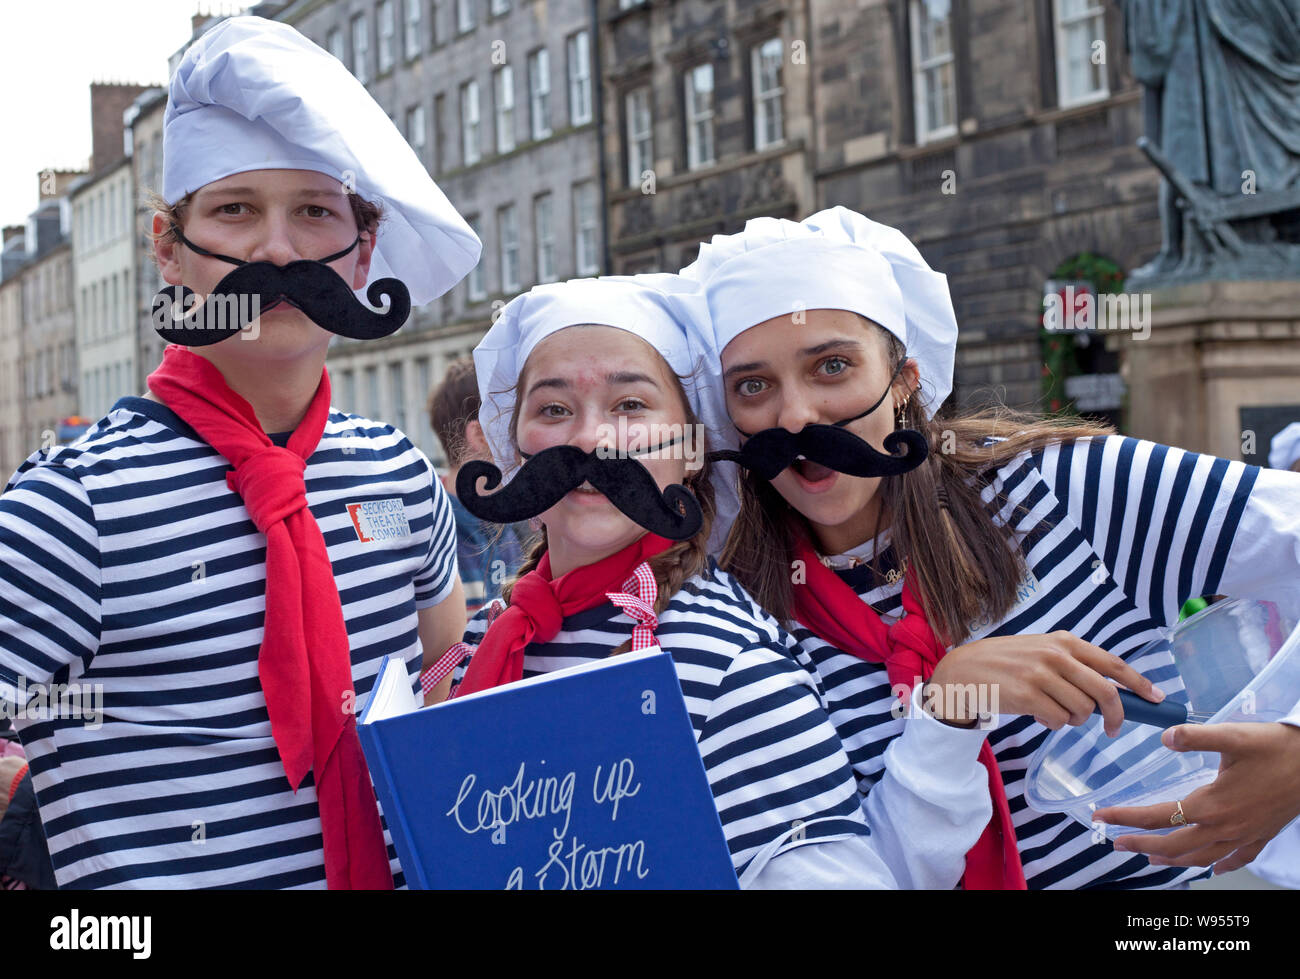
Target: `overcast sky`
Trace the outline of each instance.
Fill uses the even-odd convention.
[[[90,103],[89,87],[92,81],[166,85],[168,59],[190,36],[190,17],[197,10],[234,12],[249,5],[235,0],[51,0],[0,0],[0,225],[23,223],[38,203],[38,173],[44,168],[85,168],[91,152]]]

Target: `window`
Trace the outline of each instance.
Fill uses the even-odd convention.
[[[503,154],[512,151],[515,147],[514,118],[514,90],[512,69],[510,65],[504,65],[494,72],[495,125],[496,133],[496,148],[498,153]]]
[[[393,0],[380,0],[377,9],[378,31],[378,72],[382,74],[390,70],[394,65],[396,58],[396,25],[393,7]]]
[[[589,42],[589,34],[585,31],[581,31],[567,39],[567,50],[570,123],[575,126],[587,123],[592,120],[592,96]]]
[[[346,65],[346,62],[343,31],[339,28],[333,28],[328,31],[327,36],[326,47],[330,54]]]
[[[368,28],[364,14],[353,17],[351,24],[353,56],[352,74],[363,84],[369,83],[368,64]]]
[[[753,81],[754,127],[754,145],[756,149],[763,149],[781,142],[783,138],[782,81],[783,47],[780,38],[771,38],[751,50],[751,70]]]
[[[600,261],[598,250],[599,221],[596,198],[596,186],[594,180],[576,184],[573,189],[575,240],[575,256],[578,275],[596,275],[600,269]]]
[[[510,9],[510,0],[490,0],[490,13],[494,16],[499,16],[507,13]]]
[[[365,381],[368,418],[378,421],[383,416],[379,386],[379,372],[377,366],[372,365],[365,368]]]
[[[498,233],[500,245],[501,279],[502,292],[514,292],[520,288],[518,226],[516,206],[511,204],[498,209]]]
[[[473,30],[475,26],[474,0],[456,0],[456,24],[458,33],[465,33]]]
[[[416,105],[409,108],[406,113],[406,126],[407,140],[423,163],[424,162],[427,142],[425,113],[423,105]]]
[[[641,182],[643,172],[652,167],[652,124],[649,85],[631,91],[626,97],[628,176],[628,184],[634,186]]]
[[[619,0],[619,9],[621,10],[630,9],[634,7],[642,5],[646,0]]]
[[[916,142],[921,143],[955,134],[954,60],[951,37],[951,0],[911,0],[911,22]]]
[[[430,412],[422,409],[418,414],[417,424],[418,428],[418,444],[426,453],[435,457],[435,464],[442,466],[446,461],[437,457],[440,445],[431,427]],[[415,361],[416,386],[417,398],[422,399],[427,398],[432,391],[432,377],[430,359],[426,357],[418,357]]]
[[[687,72],[686,82],[687,146],[687,169],[695,169],[712,164],[714,160],[713,133],[713,72],[711,63],[694,67]]]
[[[441,173],[445,164],[444,148],[445,144],[445,130],[444,126],[445,114],[445,96],[441,93],[436,95],[434,99],[433,122],[433,173]]]
[[[468,166],[478,162],[481,152],[479,130],[479,105],[477,81],[472,81],[462,84],[460,90],[460,103],[462,126],[462,164]]]
[[[1098,0],[1057,0],[1054,4],[1056,19],[1056,49],[1058,104],[1063,107],[1079,104],[1106,97],[1109,93],[1104,64],[1093,63],[1094,45],[1105,38],[1104,8]]]
[[[549,192],[537,196],[534,200],[534,229],[537,277],[537,282],[550,282],[556,279],[552,196]]]
[[[389,394],[392,406],[392,410],[389,419],[396,428],[405,434],[407,430],[407,420],[404,378],[404,363],[399,361],[394,363],[390,363],[388,369],[389,374],[388,381]]]
[[[423,0],[405,0],[405,10],[404,57],[408,60],[416,58],[422,51],[421,22]]]
[[[544,47],[531,53],[528,57],[528,70],[530,102],[531,138],[535,140],[542,139],[550,135],[549,112],[550,79],[548,53]]]
[[[355,408],[356,392],[355,375],[351,369],[340,371],[340,383],[339,387],[340,397],[336,400],[332,398],[338,406],[347,412],[352,412]]]
[[[473,302],[481,300],[486,297],[486,290],[484,274],[484,262],[483,253],[481,253],[480,260],[467,276],[467,291],[469,301]],[[483,238],[481,223],[478,216],[465,218],[467,223],[479,239]]]

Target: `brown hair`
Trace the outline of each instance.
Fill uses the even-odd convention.
[[[686,477],[685,484],[699,502],[703,516],[702,528],[693,538],[673,543],[667,550],[647,560],[656,580],[658,593],[654,608],[657,615],[662,613],[686,580],[704,570],[708,564],[707,542],[715,515],[715,503],[707,454],[703,454],[703,466]],[[519,579],[537,567],[548,547],[546,532],[543,526],[513,579],[503,585],[502,598],[508,603],[512,589]],[[703,430],[682,386],[682,379],[669,368],[668,373],[684,411],[684,424]],[[509,430],[510,440],[516,444],[518,413],[525,385],[526,371],[522,371],[515,388],[515,410],[510,418]],[[625,653],[630,647],[630,640],[610,653]]]
[[[144,204],[162,215],[167,225],[163,231],[156,234],[150,229],[147,233],[150,239],[159,242],[176,242],[175,228],[184,228],[186,213],[192,201],[193,193],[188,194],[172,206],[155,191],[145,191]],[[358,231],[365,231],[375,235],[383,218],[383,206],[364,199],[355,193],[348,193],[348,198]]]
[[[463,358],[450,363],[441,382],[429,396],[428,408],[431,425],[441,444],[450,465],[457,466],[464,459],[468,450],[465,433],[467,423],[477,419],[480,407],[480,399],[474,363],[471,359]]]
[[[920,390],[906,402],[902,426],[923,432],[932,450],[924,463],[905,475],[881,478],[879,526],[889,526],[894,550],[936,633],[950,645],[966,639],[970,624],[986,614],[1000,620],[1014,604],[1016,589],[1026,569],[1010,523],[997,524],[992,517],[1008,503],[1001,493],[986,507],[980,496],[980,476],[1022,453],[1065,441],[1114,433],[1111,427],[1072,417],[1045,418],[998,407],[945,418],[927,419]],[[784,623],[794,619],[793,561],[797,532],[815,541],[807,521],[763,479],[746,472],[740,481],[741,507],[719,562],[743,584],[761,605]],[[907,355],[899,339],[876,325],[885,337],[889,364],[899,364]]]

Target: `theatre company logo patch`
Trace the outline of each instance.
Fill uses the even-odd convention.
[[[402,501],[395,498],[390,498],[346,504],[346,509],[357,533],[359,541],[363,543],[379,542],[400,539],[410,536],[411,532]]]

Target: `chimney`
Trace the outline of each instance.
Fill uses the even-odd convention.
[[[124,157],[123,114],[136,98],[150,86],[127,84],[91,83],[92,119],[92,150],[91,173],[98,173],[118,162]]]

